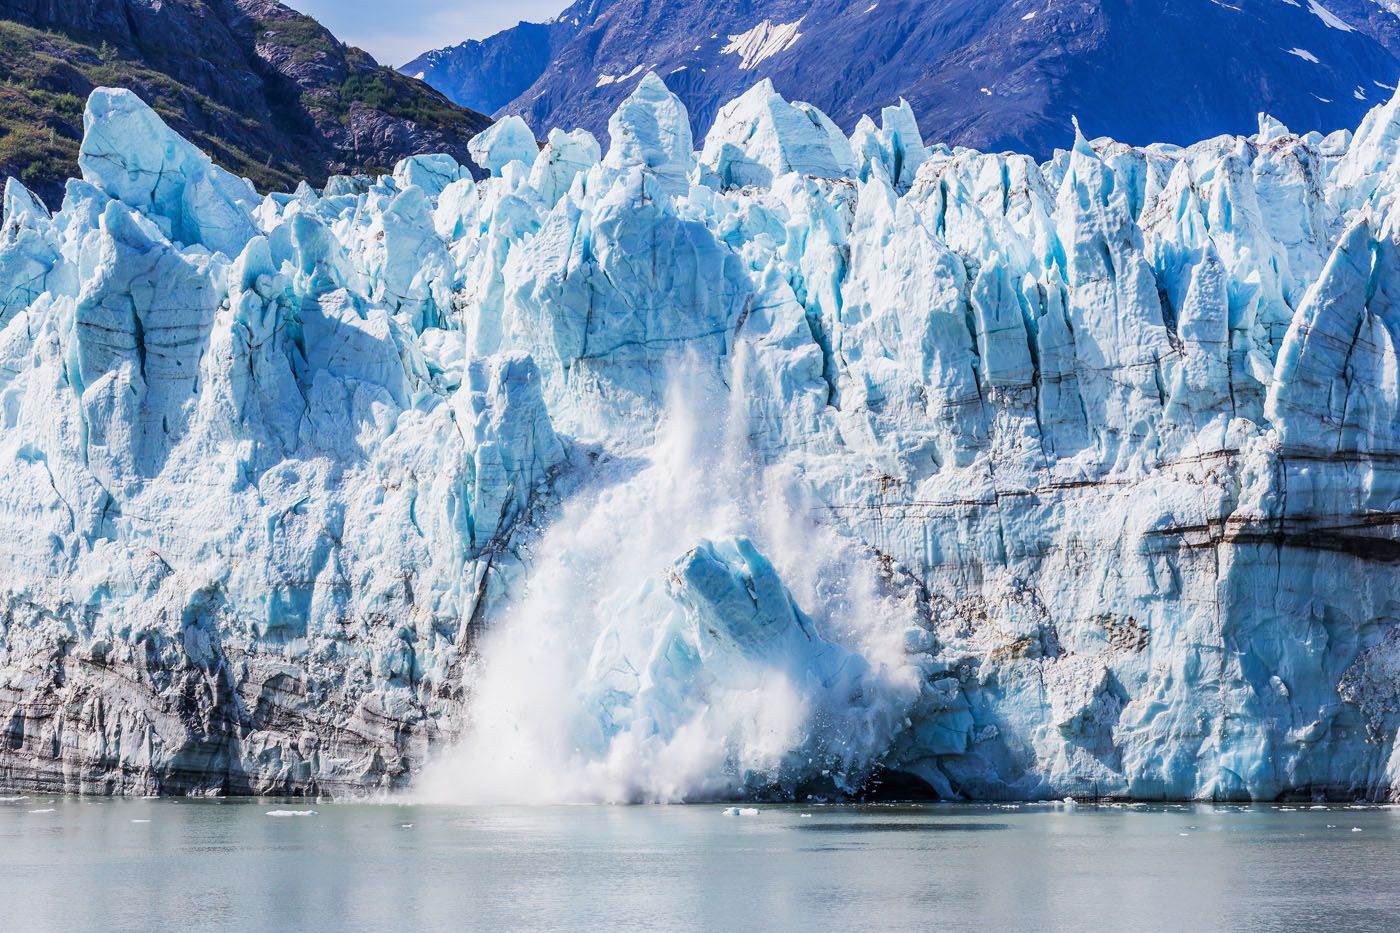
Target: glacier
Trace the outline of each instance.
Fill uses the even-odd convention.
[[[913,787],[947,799],[1394,799],[1400,797],[1400,212],[1400,97],[1375,109],[1355,132],[1298,135],[1265,116],[1256,135],[1139,148],[1080,134],[1050,161],[929,144],[903,101],[845,135],[813,105],[786,101],[765,81],[722,109],[707,140],[693,140],[685,107],[653,74],[613,114],[606,153],[589,132],[552,129],[542,143],[515,117],[473,140],[474,170],[442,155],[406,159],[388,177],[336,177],[323,189],[261,195],[170,130],[131,92],[98,89],[88,102],[80,171],[55,214],[11,178],[0,231],[0,786],[94,794],[349,794],[407,788],[427,799],[475,802],[675,801],[860,795]]]

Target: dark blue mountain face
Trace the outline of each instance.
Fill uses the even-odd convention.
[[[787,97],[816,103],[848,131],[862,115],[908,98],[929,140],[989,149],[1015,149],[1045,156],[1072,141],[1071,115],[1078,115],[1086,132],[1140,144],[1156,141],[1184,143],[1219,134],[1252,131],[1262,110],[1300,131],[1354,127],[1368,109],[1389,96],[1400,71],[1400,2],[1391,0],[901,0],[582,0],[546,25],[523,24],[486,40],[428,53],[404,67],[461,104],[498,115],[521,113],[541,137],[549,128],[582,126],[604,137],[608,116],[648,69],[658,72],[689,107],[697,134],[706,132],[719,107],[765,76]]]
[[[553,57],[577,32],[558,23],[539,24],[521,23],[517,27],[484,40],[470,40],[457,46],[426,53],[400,69],[438,88],[451,88],[450,98],[481,101],[482,112],[493,113],[507,106],[533,84],[551,64]]]

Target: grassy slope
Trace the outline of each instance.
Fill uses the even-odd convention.
[[[124,58],[105,44],[94,47],[58,33],[41,31],[9,21],[0,21],[0,73],[7,75],[0,89],[0,173],[18,176],[29,188],[51,195],[67,178],[77,176],[77,153],[82,134],[82,114],[86,95],[96,86],[128,87],[137,92],[173,127],[212,154],[218,163],[266,188],[285,188],[304,175],[295,164],[255,154],[199,129],[187,117],[191,112],[225,125],[242,127],[250,138],[259,135],[257,123],[239,115],[194,90],[138,63]]]

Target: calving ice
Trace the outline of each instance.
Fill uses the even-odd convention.
[[[648,74],[610,119],[607,153],[589,133],[551,131],[542,149],[520,118],[505,118],[472,142],[484,181],[446,157],[414,157],[383,178],[334,178],[324,190],[260,196],[168,130],[133,94],[98,90],[88,104],[81,170],[56,215],[10,181],[0,251],[0,768],[20,791],[341,793],[408,785],[447,800],[677,800],[855,794],[892,779],[963,798],[1390,796],[1400,793],[1400,608],[1393,577],[1400,558],[1400,259],[1400,101],[1375,109],[1355,133],[1297,135],[1266,117],[1255,136],[1142,148],[1082,137],[1048,161],[925,144],[910,107],[891,107],[847,136],[815,106],[785,101],[765,81],[722,109],[699,146],[682,103]]]

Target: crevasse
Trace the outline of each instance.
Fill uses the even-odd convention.
[[[1400,589],[1400,376],[1396,197],[1400,190],[1400,98],[1374,110],[1356,133],[1299,136],[1265,117],[1256,136],[1141,149],[1081,136],[1049,162],[926,145],[906,104],[845,134],[811,105],[786,102],[765,82],[725,108],[698,152],[682,104],[651,74],[613,116],[607,153],[588,133],[552,131],[541,148],[519,120],[504,121],[472,143],[484,180],[444,156],[410,158],[391,174],[263,197],[175,135],[131,93],[100,90],[89,100],[81,169],[55,215],[11,179],[0,234],[0,780],[17,788],[130,793],[337,793],[410,784],[446,800],[660,800],[863,793],[894,775],[947,797],[1388,797],[1400,792]]]

